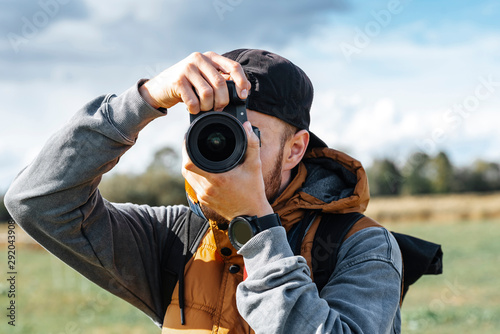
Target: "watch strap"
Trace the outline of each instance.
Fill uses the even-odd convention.
[[[261,232],[267,229],[274,227],[281,226],[279,215],[275,213],[260,217],[252,217],[252,223],[254,224],[258,231],[256,232]]]

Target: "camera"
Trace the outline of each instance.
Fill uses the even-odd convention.
[[[222,112],[210,110],[190,115],[190,126],[186,134],[186,146],[187,152],[191,160],[196,166],[205,171],[212,173],[222,173],[232,169],[243,162],[247,146],[247,136],[242,124],[247,121],[246,104],[246,100],[238,98],[235,85],[233,81],[226,81],[228,89],[230,102]],[[255,134],[260,138],[260,132],[258,128],[252,127]]]

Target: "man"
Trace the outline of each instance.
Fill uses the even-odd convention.
[[[193,54],[149,81],[143,80],[120,96],[110,95],[99,97],[82,108],[65,128],[53,136],[36,159],[16,179],[6,195],[6,204],[13,217],[28,233],[50,251],[91,280],[136,306],[161,325],[164,333],[183,331],[195,333],[368,333],[400,333],[399,303],[401,290],[401,257],[397,243],[383,227],[372,227],[367,217],[358,222],[340,248],[335,270],[320,293],[311,278],[311,244],[323,213],[363,212],[369,199],[366,175],[357,161],[340,152],[330,149],[309,131],[309,114],[313,93],[312,85],[302,70],[284,58],[262,50],[235,50],[222,56],[212,52]],[[184,151],[183,174],[187,182],[191,209],[181,206],[157,207],[110,203],[101,197],[97,188],[100,179],[134,143],[140,130],[175,104],[184,101],[190,114],[212,109],[221,111],[229,101],[226,79],[234,80],[239,98],[247,98],[248,122],[243,124],[249,141],[244,162],[228,172],[216,174],[207,173],[195,166]],[[165,298],[162,294],[162,263],[167,247],[186,247],[189,236],[179,235],[177,242],[167,245],[166,240],[182,220],[189,224],[192,211],[209,220],[210,226],[180,276],[168,308],[164,310]],[[267,224],[267,228],[239,246],[228,239],[228,223],[241,216],[255,224]],[[252,132],[251,124],[261,129],[261,140]]]

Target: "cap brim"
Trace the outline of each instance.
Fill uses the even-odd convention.
[[[328,147],[328,145],[313,133],[310,131],[309,130],[310,138],[307,150],[312,150],[310,149],[317,148]]]

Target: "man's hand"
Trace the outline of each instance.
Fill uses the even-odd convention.
[[[200,204],[207,206],[225,218],[230,221],[237,216],[245,215],[258,217],[274,213],[266,197],[260,157],[259,139],[252,130],[250,122],[245,122],[244,126],[248,140],[248,145],[244,163],[227,172],[218,174],[205,172],[197,167],[189,158],[184,144],[183,153],[183,164],[182,173],[184,177],[196,193]]]
[[[189,112],[196,115],[199,111],[213,110],[221,111],[229,102],[229,98],[226,81],[229,77],[235,82],[238,96],[243,99],[247,98],[248,92],[251,87],[240,64],[213,52],[194,53],[178,63],[164,71],[140,87],[140,93],[149,104],[155,108],[169,108],[180,102],[184,102]]]

